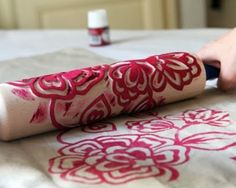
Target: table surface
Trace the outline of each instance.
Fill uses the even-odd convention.
[[[228,31],[228,29],[188,29],[184,30],[161,30],[151,31],[111,30],[110,34],[111,34],[112,45],[101,47],[89,47],[88,42],[87,30],[12,30],[9,31],[5,30],[0,30],[0,61],[3,60],[40,54],[55,51],[66,48],[84,48],[103,56],[112,58],[118,60],[122,60],[136,58],[142,58],[151,55],[175,51],[184,51],[195,52],[209,41],[214,39]]]

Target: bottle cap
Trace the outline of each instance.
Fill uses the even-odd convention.
[[[93,10],[88,12],[88,28],[96,28],[107,27],[108,25],[107,13],[105,9],[99,9],[97,10]]]

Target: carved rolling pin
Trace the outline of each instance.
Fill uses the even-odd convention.
[[[152,56],[145,59],[132,60],[119,62],[109,65],[102,65],[49,75],[26,79],[19,81],[0,84],[0,140],[10,140],[41,133],[56,129],[71,127],[96,121],[111,116],[123,113],[128,113],[140,111],[152,108],[155,106],[181,100],[195,96],[199,94],[204,90],[206,79],[206,73],[203,63],[190,54],[180,52]],[[207,65],[207,75],[210,78],[215,77],[220,73]]]

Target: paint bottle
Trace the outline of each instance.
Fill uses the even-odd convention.
[[[108,20],[106,10],[102,9],[97,9],[99,10],[93,10],[88,12],[88,24],[89,42],[90,46],[102,46],[110,44],[110,40],[109,29]]]

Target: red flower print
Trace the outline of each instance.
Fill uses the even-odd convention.
[[[75,143],[69,144],[61,149],[59,152],[60,156],[50,159],[50,165],[49,172],[55,174],[59,174],[61,178],[71,181],[89,184],[97,184],[101,183],[114,184],[120,184],[138,179],[153,177],[163,176],[167,175],[167,170],[170,174],[169,181],[178,178],[179,174],[175,167],[175,166],[186,162],[188,159],[189,150],[183,146],[174,145],[172,140],[149,134],[135,135],[127,134],[125,135],[102,136],[92,139],[85,139]]]
[[[150,95],[149,80],[149,76],[153,74],[155,70],[155,67],[148,62],[144,60],[136,60],[138,61],[121,62],[111,65],[111,69],[109,72],[109,77],[112,79],[113,91],[117,96],[118,98],[118,103],[121,105],[126,105],[141,95]]]
[[[82,131],[84,132],[91,133],[95,133],[110,132],[116,131],[116,127],[114,123],[110,122],[96,122],[98,123],[94,123],[90,125],[85,125],[82,127]]]
[[[235,147],[236,143],[236,133],[234,132],[202,132],[204,133],[199,133],[191,135],[188,136],[181,139],[180,140],[178,144],[179,144],[186,147],[191,147],[192,149],[207,150],[214,150],[219,151],[224,150],[230,147]]]
[[[87,107],[83,112],[81,115],[81,119],[80,122],[82,124],[86,124],[88,123],[97,121],[105,118],[110,116],[111,112],[111,108],[105,96],[102,93],[102,95],[98,97],[93,101]]]
[[[100,65],[102,66],[97,66],[85,68],[77,70],[71,71],[65,73],[64,76],[66,80],[71,80],[72,85],[76,88],[76,94],[83,95],[87,93],[92,87],[104,78],[109,66],[107,65]]]
[[[192,110],[188,110],[184,112],[183,113],[183,120],[188,124],[206,124],[214,126],[225,126],[229,124],[230,123],[229,114],[229,113],[219,110],[210,109],[206,108],[199,108],[201,109]]]
[[[69,79],[68,81],[64,78],[63,74],[65,73],[57,73],[59,74],[48,75],[37,78],[34,82],[30,85],[31,89],[35,95],[43,98],[58,99],[71,99],[76,95],[75,90]]]
[[[21,81],[9,82],[9,84],[16,86],[28,86],[36,96],[44,98],[48,98],[53,100],[60,99],[64,100],[68,100],[72,99],[75,95],[79,94],[83,95],[87,93],[91,87],[104,78],[105,72],[103,72],[107,69],[107,65],[98,66],[91,68],[87,68],[75,70],[67,72],[63,72],[55,74],[52,74],[34,78],[29,79],[25,79]]]
[[[198,77],[199,76],[201,72],[201,68],[197,61],[195,57],[189,54],[185,53],[177,52],[179,53],[171,53],[155,56],[150,57],[146,60],[155,66],[155,72],[152,76],[151,83],[152,89],[153,89],[158,92],[160,92],[164,90],[168,84],[177,90],[181,90],[187,85],[191,83],[193,79]]]
[[[219,126],[217,127],[225,126],[229,125],[231,123],[230,118],[230,116],[228,112],[223,111],[215,109],[205,108],[200,108],[196,109],[190,109],[180,113],[179,114],[169,115],[164,116],[165,119],[175,121],[182,121],[186,123],[180,126],[183,130],[183,128],[195,125],[199,125],[203,124],[213,126]]]
[[[137,130],[138,132],[145,133],[152,133],[159,132],[167,130],[174,128],[174,123],[170,121],[165,120],[158,118],[153,118],[155,119],[151,119],[136,121],[130,121],[126,122],[127,128],[133,130]]]
[[[25,94],[32,94],[31,98],[35,96],[42,98],[49,99],[48,104],[49,108],[48,112],[53,125],[58,128],[62,128],[64,126],[74,126],[80,122],[77,117],[80,109],[76,108],[74,103],[78,103],[78,100],[75,100],[75,97],[82,96],[86,94],[91,88],[99,82],[104,79],[108,66],[109,65],[104,65],[100,66],[96,66],[92,68],[87,68],[75,70],[67,72],[63,72],[55,74],[47,75],[39,77],[21,80],[22,81],[10,82],[8,84],[18,87],[12,90],[12,93],[15,95],[25,99]],[[96,113],[96,112],[87,118],[97,118],[92,115],[98,115],[97,119],[103,115],[100,108],[100,114]],[[110,108],[105,99],[101,99],[105,102],[104,104],[108,109],[109,113],[104,115],[105,116],[110,114]],[[88,105],[92,108],[92,104]],[[68,121],[69,118],[72,121]],[[30,119],[29,122],[33,122]],[[21,90],[18,89],[20,86]],[[87,121],[86,119],[82,121]],[[31,117],[34,118],[34,115]],[[87,120],[90,121],[90,119]]]
[[[228,119],[229,114],[223,111],[213,109],[201,108],[197,109],[188,110],[176,115],[165,115],[161,116],[157,113],[147,113],[144,119],[134,121],[130,120],[123,124],[122,123],[113,130],[113,134],[108,136],[112,127],[108,128],[104,126],[95,125],[94,129],[86,131],[83,128],[80,134],[79,131],[69,131],[60,133],[57,138],[59,143],[64,146],[57,151],[58,156],[50,159],[49,164],[49,172],[53,175],[58,176],[65,181],[78,182],[80,184],[98,184],[119,185],[133,181],[153,177],[157,177],[168,180],[176,180],[179,176],[178,165],[186,164],[188,161],[191,166],[190,157],[194,157],[191,152],[199,152],[200,155],[204,155],[204,152],[211,151],[217,155],[217,152],[223,151],[234,148],[236,144],[236,132],[231,130],[227,132],[223,126],[229,123]],[[214,122],[212,126],[208,126],[204,123],[200,123],[197,127],[193,121],[194,117],[198,117],[196,122]],[[197,116],[196,114],[206,112],[207,116],[201,115]],[[96,133],[88,136],[84,132]],[[192,120],[186,123],[185,118]],[[135,132],[138,134],[130,134],[129,132]],[[235,160],[235,156],[229,158]],[[215,118],[219,116],[223,118]],[[98,133],[101,136],[97,137]]]
[[[153,99],[149,96],[150,97],[145,98],[133,107],[130,108],[132,109],[126,108],[124,108],[123,112],[127,113],[134,112],[139,112],[151,109],[152,108],[163,105],[165,102],[165,98],[163,96],[157,97],[156,96],[155,100]]]
[[[85,124],[99,120],[122,113],[128,113],[146,110],[162,104],[168,100],[164,98],[161,92],[165,89],[167,85],[177,90],[182,90],[184,86],[190,84],[194,78],[198,77],[201,71],[196,59],[188,53],[173,53],[156,56],[152,56],[146,59],[132,60],[125,62],[120,62],[109,65],[103,65],[80,69],[32,78],[14,82],[7,83],[14,86],[11,91],[14,95],[23,100],[37,100],[46,102],[47,107],[45,111],[40,110],[41,114],[44,114],[56,128],[71,127],[80,124]],[[35,114],[32,114],[32,118],[28,121],[41,123],[44,121],[30,121],[35,118]],[[37,109],[31,110],[36,111]]]

